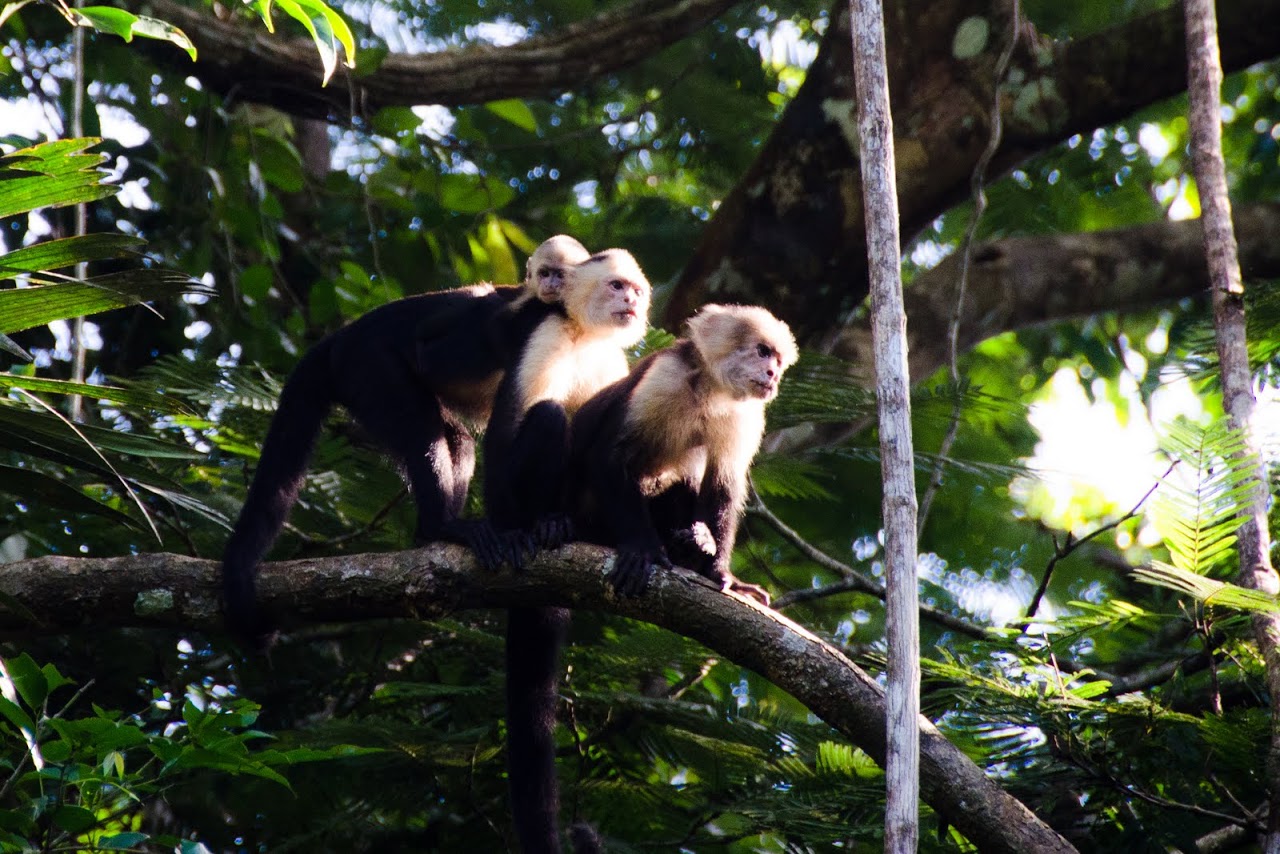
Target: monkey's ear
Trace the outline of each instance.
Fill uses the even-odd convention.
[[[738,323],[734,315],[733,307],[716,304],[706,304],[685,322],[689,335],[705,352],[722,349],[722,343],[730,337]]]

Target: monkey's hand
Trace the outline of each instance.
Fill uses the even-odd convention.
[[[504,560],[510,563],[512,569],[518,572],[524,572],[526,560],[537,553],[537,542],[535,536],[531,533],[522,529],[513,529],[500,533]]]
[[[445,534],[447,539],[464,544],[473,552],[483,569],[496,572],[508,558],[507,544],[503,535],[498,532],[487,519],[475,520],[456,519],[448,523]]]
[[[653,576],[655,565],[670,568],[671,564],[665,553],[627,547],[619,547],[615,563],[607,579],[617,594],[623,597],[633,597],[643,594]]]
[[[532,536],[538,548],[546,550],[556,549],[573,539],[574,531],[571,517],[565,513],[554,513],[543,516],[536,521],[533,527]]]
[[[705,523],[695,522],[691,527],[678,529],[672,532],[668,550],[673,562],[704,574],[718,551],[714,537]]]

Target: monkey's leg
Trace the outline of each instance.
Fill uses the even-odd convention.
[[[414,540],[419,544],[445,538],[447,524],[457,515],[453,511],[458,492],[445,415],[438,400],[413,382],[407,372],[401,371],[399,375],[383,373],[378,380],[353,393],[344,402],[351,413],[380,445],[403,465],[416,504],[417,522]]]
[[[573,538],[572,522],[566,508],[567,501],[566,490],[569,448],[569,418],[563,406],[553,401],[541,401],[527,412],[513,443],[510,456],[514,494],[521,507],[522,525],[527,535],[526,546],[531,550],[557,548]]]

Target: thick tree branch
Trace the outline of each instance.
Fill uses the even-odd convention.
[[[171,0],[123,0],[126,8],[158,17],[182,28],[199,50],[199,62],[193,65],[169,44],[149,46],[151,54],[161,62],[180,64],[185,73],[193,73],[215,90],[244,100],[268,104],[292,114],[317,118],[349,117],[353,104],[357,114],[367,116],[386,106],[475,104],[503,98],[552,98],[651,56],[703,26],[737,0],[641,0],[506,47],[478,46],[421,54],[390,54],[373,70],[358,66],[354,74],[339,74],[322,89],[322,67],[312,41],[269,34],[261,24],[238,19],[223,20]]]
[[[263,565],[260,581],[263,609],[286,625],[393,617],[419,619],[437,617],[462,609],[555,604],[606,611],[653,623],[691,638],[757,672],[791,694],[883,765],[885,754],[885,702],[882,689],[844,655],[789,619],[744,599],[721,593],[690,572],[662,572],[644,597],[620,601],[609,593],[602,571],[610,551],[579,544],[540,557],[526,573],[482,574],[469,553],[458,547],[437,545],[414,551],[337,557]],[[103,559],[43,557],[0,566],[0,632],[55,632],[94,627],[146,625],[217,632],[221,629],[216,562],[175,555],[151,554]],[[1011,798],[921,716],[922,797],[983,852],[1070,852],[1076,850],[1012,796]]]
[[[974,250],[958,341],[962,351],[1000,333],[1111,311],[1144,310],[1163,302],[1205,296],[1209,287],[1200,222],[1168,221],[1109,231],[1010,238],[978,245]],[[948,327],[952,318],[960,258],[954,254],[921,276],[905,291],[911,376],[923,380],[948,362]],[[1263,204],[1238,207],[1233,215],[1245,279],[1280,278],[1280,244],[1273,236],[1280,232],[1280,204]],[[850,362],[855,378],[870,387],[873,353],[869,318],[863,318],[841,329],[831,340],[832,353]],[[795,451],[838,443],[848,436],[848,424],[824,424],[777,433],[768,447],[770,451]]]
[[[761,302],[776,308],[793,327],[811,340],[830,330],[833,320],[861,303],[867,294],[866,258],[850,67],[848,17],[838,0],[819,57],[753,166],[717,210],[669,303],[664,320],[669,329],[707,300]],[[996,63],[1008,31],[1010,0],[897,0],[886,15],[898,169],[898,192],[904,235],[911,235],[964,196],[968,179],[987,139]],[[1004,139],[992,167],[996,174],[1051,144],[1129,115],[1136,109],[1186,89],[1182,44],[1184,24],[1176,6],[1070,42],[1056,43],[1032,33],[1021,39],[1008,77],[1019,81],[1004,92]],[[1219,4],[1224,66],[1233,71],[1280,54],[1280,21],[1271,0],[1224,0]],[[991,35],[981,52],[965,60],[954,56],[953,41],[961,25],[974,17],[988,24]]]
[[[959,338],[963,350],[997,334],[1101,312],[1146,309],[1163,302],[1206,295],[1209,285],[1199,220],[1164,222],[1108,231],[1012,238],[980,245],[975,251]],[[953,255],[915,281],[906,293],[912,376],[926,378],[947,361],[946,331],[954,306],[954,290],[959,259]],[[1280,277],[1280,204],[1241,206],[1234,214],[1244,275],[1250,279]],[[869,371],[872,356],[869,324],[865,322],[847,328],[840,336],[833,352]]]

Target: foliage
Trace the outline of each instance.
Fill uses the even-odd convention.
[[[177,850],[194,853],[208,849],[177,834],[142,832],[142,806],[175,787],[212,774],[261,778],[288,789],[282,770],[305,763],[363,755],[372,751],[342,746],[327,748],[258,749],[252,744],[270,737],[252,728],[259,708],[250,701],[230,695],[223,686],[188,686],[184,697],[156,691],[144,711],[128,715],[96,707],[84,709],[83,688],[68,699],[64,689],[72,684],[51,664],[40,666],[26,654],[0,662],[0,712],[10,732],[20,733],[27,750],[17,762],[6,762],[7,778],[0,792],[0,849],[9,850]]]
[[[6,560],[37,554],[127,554],[163,548],[213,558],[241,502],[284,376],[316,338],[387,300],[479,280],[513,281],[539,239],[568,231],[592,247],[627,246],[643,261],[664,300],[715,213],[755,184],[751,168],[830,23],[814,4],[731,5],[714,24],[640,63],[549,100],[385,110],[328,128],[227,94],[185,71],[115,37],[89,40],[90,132],[109,140],[33,143],[42,130],[13,124],[0,157],[0,334],[31,361],[0,375],[0,552]],[[1268,715],[1261,664],[1238,609],[1275,605],[1232,589],[1232,516],[1241,496],[1230,435],[1199,429],[1219,412],[1203,306],[1190,301],[1026,328],[984,342],[959,361],[960,380],[922,378],[912,397],[922,493],[958,402],[962,418],[922,540],[921,596],[930,607],[979,630],[970,634],[924,619],[925,710],[946,736],[1085,851],[1194,850],[1198,838],[1259,806]],[[17,639],[0,647],[16,692],[1,707],[0,827],[8,844],[189,849],[498,850],[509,844],[502,748],[502,627],[492,614],[463,614],[446,621],[322,627],[285,637],[268,658],[244,656],[224,638],[134,631]],[[627,620],[575,614],[559,743],[566,815],[599,823],[615,850],[796,851],[881,844],[884,777],[871,761],[775,687],[685,639]],[[771,439],[752,472],[758,496],[807,542],[875,582],[880,576],[878,461],[872,395],[814,341],[770,410]],[[1194,213],[1181,104],[1170,101],[1027,158],[990,186],[982,239],[1094,231]],[[269,26],[273,8],[304,22],[329,74],[360,45],[362,73],[391,53],[482,46],[555,30],[590,13],[587,4],[565,0],[349,4],[350,34],[318,2],[250,5]],[[408,548],[414,521],[402,482],[365,438],[334,413],[274,558]],[[1120,518],[1133,504],[1093,482],[1069,490],[1036,449],[1053,421],[1079,416],[1052,409],[1061,382],[1120,430],[1154,421],[1177,467],[1154,503],[1079,549],[1064,544]],[[883,666],[883,603],[871,594],[833,589],[842,573],[811,561],[755,514],[746,517],[735,570],[781,595],[822,590],[785,610],[877,673]],[[1229,78],[1225,145],[1238,201],[1274,200],[1280,192],[1280,77],[1273,62]],[[33,4],[8,17],[0,99],[66,112],[66,22]],[[1030,3],[1041,31],[1080,37],[1167,2]],[[1276,289],[1251,281],[1251,338],[1259,390],[1273,395],[1280,342]],[[971,208],[964,202],[932,218],[907,250],[916,273],[957,248]],[[70,383],[62,319],[86,312],[100,342],[87,383]],[[923,851],[971,850],[971,845],[926,809]],[[91,234],[73,239],[62,207],[90,201]],[[91,398],[83,424],[57,413],[69,393]],[[1105,434],[1080,454],[1123,465]],[[1032,622],[1023,612],[1051,566],[1046,602]],[[834,445],[802,451],[819,431],[839,429]],[[137,25],[108,15],[101,23],[119,36]],[[664,346],[671,333],[655,329],[640,350]],[[95,266],[82,282],[66,271],[82,260]]]

